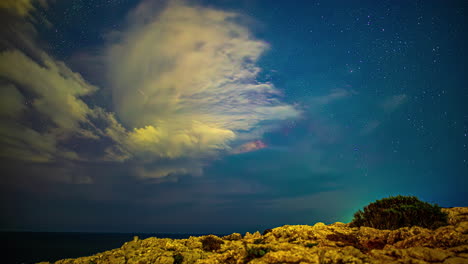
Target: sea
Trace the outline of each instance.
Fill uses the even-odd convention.
[[[138,236],[141,240],[149,237],[181,239],[189,238],[191,236],[200,236],[204,234],[166,234],[158,233],[154,234],[144,233],[90,233],[68,232],[0,232],[0,240],[2,244],[2,259],[1,263],[8,264],[27,264],[45,261],[53,262],[61,259],[70,258],[74,258],[93,255],[97,253],[121,247],[125,242],[133,240],[133,236]]]

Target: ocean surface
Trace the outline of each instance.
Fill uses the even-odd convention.
[[[10,264],[23,264],[36,263],[42,261],[47,261],[51,262],[66,258],[74,258],[92,255],[101,252],[121,247],[125,242],[133,240],[134,235],[142,239],[150,237],[182,239],[192,236],[199,236],[202,234],[150,234],[134,233],[90,233],[68,232],[64,233],[60,232],[0,232],[0,241],[2,241],[2,250],[2,259],[1,263]]]

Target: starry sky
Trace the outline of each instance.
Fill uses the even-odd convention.
[[[467,1],[366,1],[164,0],[1,0],[0,5],[0,183],[0,229],[14,231],[134,232],[161,233],[243,233],[290,224],[350,222],[354,212],[373,201],[393,195],[414,195],[422,200],[445,207],[468,206],[468,109],[467,38]]]

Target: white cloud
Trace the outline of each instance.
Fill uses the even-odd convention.
[[[90,111],[87,105],[77,97],[88,95],[94,92],[97,88],[89,84],[78,74],[71,71],[64,63],[54,60],[45,54],[43,56],[42,66],[31,59],[18,50],[9,50],[0,53],[0,77],[19,85],[35,96],[33,103],[34,108],[52,120],[58,128],[69,130],[77,129],[77,123],[82,122],[86,120],[86,116]]]
[[[33,1],[3,2],[1,6],[16,17],[10,19],[10,30],[2,35],[0,58],[1,101],[0,156],[36,162],[49,162],[57,159],[91,161],[89,157],[71,147],[70,143],[77,145],[76,138],[96,141],[108,136],[113,142],[103,143],[102,156],[93,160],[127,162],[139,177],[158,179],[173,179],[176,174],[200,175],[205,164],[229,152],[234,142],[240,145],[253,137],[260,138],[259,132],[268,130],[272,123],[260,126],[261,122],[295,118],[300,114],[294,107],[280,101],[279,92],[271,83],[258,83],[255,78],[261,70],[255,63],[268,46],[265,42],[253,38],[247,28],[236,23],[240,16],[235,13],[187,5],[179,1],[171,1],[163,10],[155,10],[162,5],[155,5],[153,1],[144,1],[129,15],[126,30],[110,34],[108,45],[96,57],[105,70],[108,84],[112,94],[114,112],[106,112],[103,108],[87,105],[83,99],[94,94],[99,89],[90,84],[65,64],[44,52],[37,44],[34,20],[30,15],[34,10]],[[33,114],[37,124],[27,123],[24,117]]]
[[[310,106],[313,107],[320,107],[334,102],[340,99],[346,98],[353,95],[357,94],[357,92],[353,90],[351,90],[340,88],[336,88],[331,90],[328,94],[320,96],[315,96],[310,99]]]
[[[46,7],[48,3],[44,0],[5,0],[0,2],[0,13],[2,17],[3,29],[0,34],[0,105],[0,146],[0,156],[34,162],[49,162],[58,159],[76,160],[81,158],[78,154],[62,145],[71,135],[78,135],[82,137],[93,138],[97,137],[92,131],[83,129],[82,124],[88,122],[87,117],[93,111],[79,98],[92,94],[97,88],[89,84],[77,73],[71,71],[64,63],[53,58],[43,51],[38,44],[35,23],[48,24],[45,19],[35,16],[37,4]]]
[[[299,113],[293,106],[280,102],[278,98],[279,92],[271,83],[257,83],[256,77],[260,70],[255,64],[259,57],[268,47],[266,43],[253,38],[248,29],[234,22],[238,15],[233,13],[186,5],[181,2],[170,2],[164,10],[156,15],[150,10],[151,5],[146,1],[130,16],[128,30],[114,34],[114,40],[109,46],[107,53],[108,78],[112,89],[114,104],[117,116],[123,123],[123,127],[110,131],[116,141],[120,143],[120,150],[140,159],[181,158],[203,159],[211,158],[221,151],[229,149],[229,145],[239,133],[247,133],[255,129],[261,121],[278,120],[297,117]],[[178,164],[174,172],[184,170],[184,164]],[[161,177],[162,173],[148,173],[143,174]],[[164,174],[169,174],[171,169],[163,168]],[[116,150],[108,150],[115,157]]]
[[[58,157],[73,160],[80,159],[78,154],[63,147],[58,147],[58,143],[62,142],[72,135],[78,135],[82,137],[94,138],[98,137],[92,132],[82,128],[81,124],[88,122],[87,116],[93,112],[79,97],[89,95],[94,92],[97,88],[89,84],[78,74],[73,72],[62,62],[54,60],[46,54],[42,54],[42,61],[36,62],[18,50],[7,50],[0,53],[0,79],[6,83],[1,90],[2,100],[1,115],[2,124],[0,128],[0,141],[3,146],[0,155],[6,157],[39,162],[46,162],[51,161]],[[40,113],[41,120],[35,128],[28,125],[22,124],[20,114],[27,111]],[[26,100],[23,93],[28,95]]]
[[[392,112],[396,110],[399,107],[406,102],[408,98],[406,94],[399,94],[401,95],[397,95],[391,96],[387,98],[382,102],[381,106],[385,112]]]

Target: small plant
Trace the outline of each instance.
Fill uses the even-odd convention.
[[[262,238],[258,238],[260,239],[255,239],[253,243],[256,244],[263,244],[264,242]]]
[[[411,196],[403,196],[399,195],[394,197],[385,198],[376,201],[364,207],[364,211],[360,210],[354,214],[354,218],[350,224],[351,227],[356,227],[365,226],[380,229],[387,229],[394,230],[403,227],[418,226],[430,229],[435,229],[442,226],[448,225],[448,221],[447,214],[441,211],[441,209],[437,204],[433,205],[425,202],[420,201],[417,197]]]
[[[183,255],[180,253],[178,253],[173,256],[174,259],[173,264],[182,264],[184,259]]]
[[[204,251],[215,251],[220,249],[222,244],[224,243],[224,241],[217,237],[212,235],[204,237],[201,241],[202,243],[202,247]]]
[[[247,262],[253,259],[262,257],[267,253],[271,250],[270,249],[265,247],[247,247],[246,252],[247,250],[247,255],[245,259],[246,263]]]
[[[311,248],[318,245],[320,243],[308,243],[304,246],[310,248]]]

